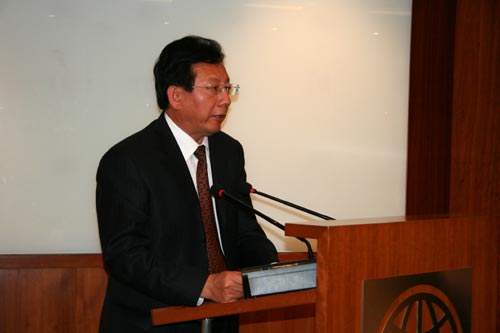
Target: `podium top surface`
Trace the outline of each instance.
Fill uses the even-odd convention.
[[[154,309],[151,312],[152,321],[153,325],[160,325],[207,318],[211,318],[228,315],[245,313],[266,310],[297,306],[297,305],[314,304],[316,301],[316,289],[297,291],[254,298],[244,299],[230,303],[216,303],[208,302],[198,307],[192,307],[178,306]]]
[[[309,221],[290,223],[286,223],[285,228],[285,235],[290,236],[297,236],[311,238],[319,238],[324,231],[331,228],[361,225],[378,224],[397,223],[413,221],[425,221],[448,220],[452,218],[456,219],[467,218],[463,216],[453,216],[442,214],[444,215],[407,216],[378,217],[370,218],[349,219]]]

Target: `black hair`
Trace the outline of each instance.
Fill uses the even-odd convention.
[[[225,56],[220,45],[217,41],[197,36],[190,35],[170,43],[163,49],[154,67],[155,86],[158,106],[163,110],[167,109],[169,103],[167,93],[167,88],[172,85],[180,86],[188,91],[192,91],[195,78],[195,74],[192,70],[192,65],[196,63],[203,63],[218,64],[223,62]]]

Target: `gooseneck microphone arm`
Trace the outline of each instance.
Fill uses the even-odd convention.
[[[284,225],[281,224],[275,220],[268,216],[257,210],[251,206],[232,195],[228,193],[221,187],[217,185],[213,185],[210,190],[212,194],[215,198],[220,198],[224,197],[228,199],[235,204],[252,212],[278,228],[284,231],[285,229]],[[308,240],[304,238],[300,237],[296,237],[296,239],[301,240],[307,247],[308,255],[310,259],[314,259],[314,254],[311,246]]]
[[[272,200],[283,204],[298,210],[305,212],[309,214],[320,218],[324,220],[335,220],[335,218],[316,212],[309,209],[290,202],[259,191],[257,189],[253,188],[251,184],[247,183],[241,185],[241,190],[245,193],[253,193],[267,198]]]

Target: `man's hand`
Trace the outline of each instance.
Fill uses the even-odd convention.
[[[218,303],[226,303],[233,302],[243,297],[242,276],[240,272],[236,271],[225,271],[220,273],[210,274],[203,288],[201,295],[202,298],[209,299]]]

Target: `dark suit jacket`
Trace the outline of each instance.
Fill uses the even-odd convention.
[[[127,138],[110,149],[103,157],[98,168],[96,198],[99,230],[104,261],[109,274],[108,286],[101,316],[100,332],[200,332],[199,323],[191,323],[151,328],[150,309],[172,305],[195,306],[209,273],[203,225],[197,193],[182,154],[162,114],[159,118],[141,131]],[[221,198],[216,204],[221,236],[227,267],[232,270],[277,261],[276,249],[266,237],[253,215],[234,206]],[[220,184],[229,191],[246,181],[243,150],[239,142],[221,132],[209,137],[210,155],[214,184]],[[239,198],[250,203],[249,195],[244,195]]]

